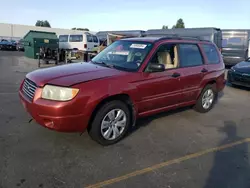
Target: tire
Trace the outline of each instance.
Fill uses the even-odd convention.
[[[217,94],[216,87],[215,85],[210,85],[210,84],[205,87],[204,88],[201,93],[194,107],[194,108],[197,112],[204,113],[205,113],[211,110],[217,98]],[[205,96],[210,92],[214,93],[213,94],[212,100],[211,102],[211,97],[207,99],[207,103],[205,103],[210,105],[206,105],[203,103],[203,99],[207,97]]]
[[[127,133],[129,129],[131,120],[131,117],[130,112],[126,104],[121,101],[117,100],[115,100],[104,104],[97,112],[93,120],[90,128],[89,129],[89,134],[91,138],[100,144],[104,146],[114,144],[121,140]],[[122,110],[120,111],[121,113],[120,114],[124,113],[124,114],[121,118],[120,117],[121,121],[112,120],[113,122],[110,121],[110,118],[108,114],[112,113],[114,110],[114,117],[117,117],[118,111],[116,110]],[[104,134],[110,131],[107,130],[111,130],[112,133],[105,135],[110,135],[110,137],[115,137],[110,139],[104,138]],[[118,130],[120,134],[115,133],[120,136],[115,136],[114,130]],[[118,126],[118,122],[122,123],[123,126]],[[103,128],[102,124],[103,125],[107,124],[107,128]]]

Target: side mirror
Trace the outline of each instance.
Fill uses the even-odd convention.
[[[155,63],[150,63],[148,69],[149,70],[151,71],[149,72],[161,72],[165,71],[165,66],[166,65],[157,63],[153,64]]]

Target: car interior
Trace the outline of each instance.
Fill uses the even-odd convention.
[[[165,65],[165,69],[170,69],[177,68],[178,66],[178,60],[179,62],[178,56],[178,52],[177,45],[173,45],[169,44],[161,47],[159,49],[156,53],[152,59],[150,63],[159,63]]]

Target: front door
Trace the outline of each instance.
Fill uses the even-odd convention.
[[[158,48],[148,64],[148,65],[144,73],[142,73],[142,79],[135,84],[137,84],[137,88],[140,93],[141,98],[138,104],[138,110],[139,114],[144,113],[157,111],[165,108],[177,105],[181,99],[180,76],[178,69],[178,61],[177,48],[176,44],[162,44]],[[166,70],[162,72],[155,72],[149,69],[149,64],[155,64],[159,63],[165,65]]]

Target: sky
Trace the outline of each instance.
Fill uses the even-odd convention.
[[[159,29],[164,25],[173,26],[179,18],[183,18],[186,28],[199,27],[217,27],[223,29],[250,29],[250,0],[164,0],[72,0],[68,1],[64,0],[7,0],[1,0],[1,6],[0,23],[8,23],[28,25],[35,25],[37,20],[48,20],[52,27],[70,29],[74,27],[84,28],[88,28],[92,31],[119,30],[136,30]]]

